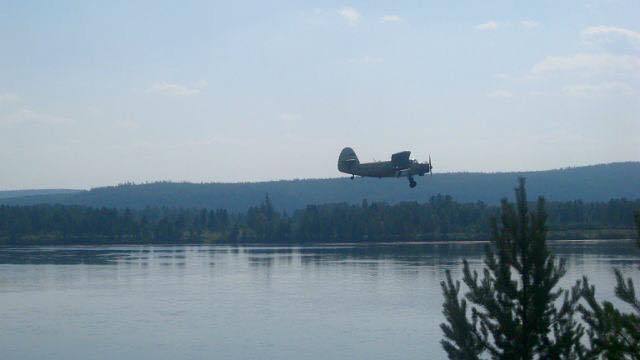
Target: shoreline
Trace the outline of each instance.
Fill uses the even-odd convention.
[[[136,243],[128,242],[112,243],[100,242],[96,243],[86,242],[64,243],[22,244],[0,244],[0,249],[51,247],[59,248],[68,247],[77,247],[81,248],[96,247],[110,247],[114,246],[123,247],[160,247],[164,246],[171,247],[245,247],[276,248],[282,248],[347,247],[382,246],[423,245],[447,245],[454,244],[465,245],[488,244],[491,240],[439,240],[437,241],[405,241],[391,242],[387,241],[371,242],[312,242],[296,243],[292,242],[284,243],[227,243],[223,242],[207,243],[200,242],[190,243]],[[548,240],[548,243],[554,244],[573,243],[596,243],[619,242],[633,242],[638,240],[631,238],[602,238],[600,239],[562,239]]]

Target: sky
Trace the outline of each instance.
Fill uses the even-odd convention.
[[[336,169],[337,155],[344,146],[354,147],[361,161],[389,159],[391,153],[409,149],[419,161],[431,155],[435,172],[536,170],[640,159],[640,0],[538,1],[354,1],[350,2],[258,1],[0,1],[0,190],[38,188],[87,188],[120,183],[153,181],[230,182],[341,176]]]

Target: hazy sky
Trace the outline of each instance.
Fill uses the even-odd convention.
[[[362,160],[387,159],[392,152],[408,149],[421,161],[432,154],[435,171],[488,171],[542,169],[640,159],[640,0],[540,1],[353,1],[349,2],[255,1],[196,2],[126,1],[0,1],[0,189],[55,187],[85,188],[128,181],[179,180],[196,181],[241,181],[340,176],[335,167],[340,148],[352,145]]]

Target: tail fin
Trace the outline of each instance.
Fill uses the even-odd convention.
[[[346,146],[341,152],[339,156],[338,163],[338,170],[341,172],[352,174],[354,169],[359,165],[359,161],[355,152],[352,148]]]

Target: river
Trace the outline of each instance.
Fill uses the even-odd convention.
[[[272,247],[200,246],[109,246],[0,248],[0,358],[5,359],[417,359],[436,359],[446,357],[439,343],[442,336],[439,324],[443,321],[440,282],[448,268],[459,279],[462,259],[467,258],[476,269],[481,265],[484,244],[474,243],[405,244],[289,246]],[[595,285],[599,299],[613,300],[614,266],[640,283],[640,254],[632,241],[551,242],[554,253],[568,261],[568,272],[560,284],[567,288],[585,273]]]

